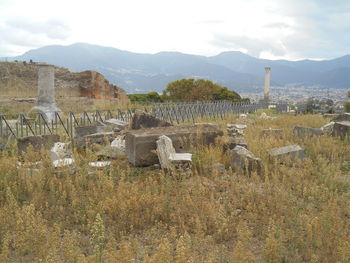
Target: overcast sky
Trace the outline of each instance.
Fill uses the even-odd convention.
[[[113,47],[134,52],[151,53],[162,51],[178,51],[186,53],[205,55],[215,55],[223,51],[238,50],[256,57],[275,59],[282,58],[295,60],[305,58],[334,58],[350,53],[350,0],[197,0],[101,0],[97,1],[83,0],[0,0],[0,57],[19,55],[30,49],[53,44],[67,45],[77,42],[82,42]]]

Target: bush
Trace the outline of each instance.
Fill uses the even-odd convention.
[[[163,102],[163,101],[160,95],[156,92],[150,92],[146,94],[128,94],[128,98],[130,99],[131,103],[138,104],[143,104],[158,103]]]
[[[344,111],[349,113],[350,111],[350,101],[345,101],[344,104]]]

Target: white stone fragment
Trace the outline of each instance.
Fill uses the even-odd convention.
[[[57,168],[68,166],[72,165],[74,163],[74,159],[72,158],[65,158],[61,159],[55,160],[52,162],[54,167]]]
[[[51,159],[53,161],[62,159],[66,158],[71,157],[72,153],[70,146],[71,146],[71,143],[56,142],[53,146],[50,151]]]
[[[101,168],[106,167],[111,165],[111,161],[99,161],[95,162],[89,162],[89,166],[95,168]]]
[[[170,138],[164,135],[161,135],[157,141],[157,152],[161,168],[166,169],[170,169],[174,168],[174,165],[180,166],[183,164],[187,164],[192,162],[192,154],[188,153],[176,153],[171,140]]]

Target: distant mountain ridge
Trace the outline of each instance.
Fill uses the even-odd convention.
[[[10,60],[40,61],[68,68],[73,71],[94,70],[102,73],[111,82],[123,88],[129,93],[138,93],[152,91],[161,92],[169,82],[186,77],[205,78],[240,92],[245,91],[250,91],[257,88],[261,89],[264,82],[264,67],[271,66],[271,81],[272,85],[318,86],[329,89],[336,88],[350,88],[350,55],[345,56],[331,60],[317,61],[308,60],[296,61],[258,59],[237,51],[230,51],[221,53],[215,56],[208,57],[196,55],[185,54],[178,52],[161,52],[154,54],[135,53],[114,48],[82,43],[77,43],[67,46],[53,45],[31,50],[20,56],[8,58]]]

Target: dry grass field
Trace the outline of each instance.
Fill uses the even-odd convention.
[[[180,174],[168,175],[153,167],[145,168],[132,168],[125,159],[114,160],[110,168],[92,174],[88,172],[87,163],[95,158],[93,153],[75,153],[77,166],[75,175],[67,173],[56,173],[47,156],[43,155],[43,169],[41,173],[31,176],[25,175],[17,167],[17,152],[1,153],[0,164],[0,262],[145,262],[149,263],[222,262],[256,262],[277,263],[314,262],[345,263],[350,261],[350,167],[343,163],[350,160],[350,147],[348,142],[327,136],[301,139],[292,134],[292,127],[296,125],[319,127],[328,122],[323,117],[314,115],[293,116],[280,114],[275,120],[257,120],[256,124],[248,125],[246,136],[249,149],[264,161],[264,175],[246,176],[234,173],[228,168],[224,174],[213,171],[212,164],[219,162],[227,164],[229,158],[222,152],[220,140],[215,146],[193,148],[193,176],[184,179]],[[281,165],[269,159],[266,149],[291,144],[298,144],[306,150],[308,157],[306,161],[292,166]],[[283,139],[271,137],[261,138],[259,134],[262,128],[284,128]],[[218,122],[224,130],[226,123],[235,123],[234,116]],[[27,156],[28,160],[35,159],[35,152]]]

